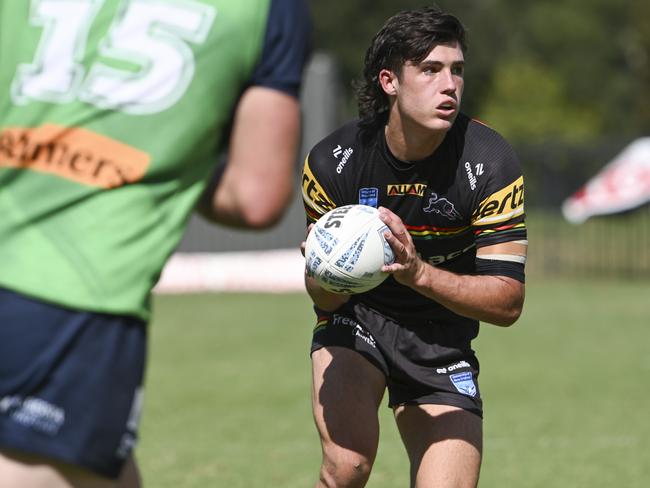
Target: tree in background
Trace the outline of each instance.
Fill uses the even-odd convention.
[[[635,137],[650,132],[650,2],[643,0],[616,2],[609,0],[540,0],[523,3],[519,0],[440,0],[435,4],[462,19],[469,31],[468,69],[466,75],[467,92],[464,98],[464,110],[498,129],[515,143],[528,144],[550,139],[560,142],[581,143],[606,137]],[[316,31],[316,47],[334,52],[339,60],[342,83],[347,90],[350,116],[356,113],[351,82],[360,76],[365,50],[371,38],[388,17],[400,10],[422,6],[431,3],[402,0],[312,0]]]
[[[643,0],[634,0],[628,7],[630,11],[629,16],[631,20],[629,28],[629,42],[627,49],[629,59],[633,72],[633,77],[635,81],[634,92],[638,95],[637,107],[639,119],[639,126],[645,135],[650,135],[650,2]]]

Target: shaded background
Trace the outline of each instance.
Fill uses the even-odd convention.
[[[518,0],[439,0],[436,5],[458,16],[468,29],[469,43],[463,111],[497,129],[513,144],[523,164],[526,184],[526,203],[530,242],[529,273],[543,275],[602,275],[635,278],[650,278],[650,209],[647,205],[622,215],[592,218],[580,226],[567,223],[560,214],[560,204],[633,140],[650,134],[650,3],[646,0],[575,0],[522,2]],[[426,2],[383,0],[332,1],[316,0],[311,1],[314,24],[314,55],[308,68],[302,96],[304,130],[298,168],[311,146],[340,124],[356,115],[356,102],[351,83],[360,76],[365,50],[385,19],[400,10],[430,4]],[[296,199],[280,226],[271,231],[256,234],[213,227],[195,216],[178,250],[183,252],[289,248],[296,247],[305,235],[297,172]]]
[[[650,424],[647,420],[650,328],[650,209],[648,205],[620,215],[593,218],[580,225],[568,224],[561,214],[559,205],[634,139],[650,135],[650,2],[646,0],[535,0],[440,0],[437,5],[458,15],[469,29],[470,44],[463,109],[503,133],[519,153],[526,177],[526,209],[530,243],[527,270],[527,303],[523,314],[515,328],[483,327],[475,345],[481,357],[481,388],[486,407],[485,444],[481,488],[613,487],[644,488],[650,485]],[[156,295],[148,387],[140,456],[147,487],[166,488],[313,486],[320,461],[320,448],[310,411],[310,371],[308,350],[314,321],[310,300],[302,292],[294,294],[257,294]],[[279,228],[263,233],[236,232],[209,226],[195,217],[179,249],[185,252],[296,248],[304,236],[304,219],[298,184],[300,163],[312,144],[357,112],[350,82],[359,75],[366,46],[387,17],[401,9],[427,3],[389,0],[313,0],[315,54],[307,72],[302,98],[305,127],[296,173],[296,198]],[[388,408],[381,407],[381,446],[368,487],[383,488],[406,486],[408,462]]]

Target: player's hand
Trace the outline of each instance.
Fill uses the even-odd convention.
[[[309,234],[311,230],[314,226],[314,224],[312,223],[307,227],[305,235],[305,240],[302,241],[300,245],[300,250],[303,256],[304,257],[305,257],[306,239]]]
[[[424,271],[426,265],[418,255],[415,246],[409,233],[400,217],[385,207],[379,207],[379,217],[388,227],[391,231],[385,233],[384,236],[395,254],[395,262],[390,265],[383,265],[382,271],[392,274],[397,281],[407,286],[411,286],[415,284]]]

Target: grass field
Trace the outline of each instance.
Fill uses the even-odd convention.
[[[484,325],[475,346],[481,360],[481,388],[485,404],[485,449],[480,488],[601,488],[650,486],[650,317],[650,283],[543,281],[528,280],[526,309],[520,321],[510,330]],[[313,320],[309,302],[304,295],[224,295],[160,296],[155,299],[146,397],[138,456],[147,488],[263,487],[302,488],[314,486],[320,459],[320,451],[310,412],[310,367],[307,353]],[[382,408],[382,437],[378,458],[368,486],[372,488],[408,487],[407,462],[388,408]]]

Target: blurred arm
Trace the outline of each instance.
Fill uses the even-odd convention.
[[[225,170],[216,185],[209,188],[202,202],[201,213],[211,221],[233,227],[259,229],[271,227],[280,220],[291,199],[295,182],[295,172],[297,157],[297,148],[300,136],[300,112],[299,101],[294,97],[277,90],[261,87],[251,87],[243,94],[236,109]]]

